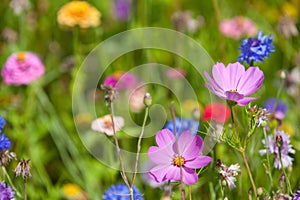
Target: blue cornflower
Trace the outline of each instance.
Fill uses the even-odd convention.
[[[126,185],[124,184],[119,184],[115,185],[110,186],[110,188],[105,191],[103,196],[103,200],[130,200],[129,191]],[[133,191],[133,194],[134,200],[143,200],[143,196],[142,195],[139,191],[135,186],[132,187]]]
[[[279,120],[282,120],[284,117],[287,111],[287,104],[279,100],[276,100],[276,98],[269,98],[265,103],[263,107],[266,108],[267,111],[271,113],[274,113],[274,117]],[[275,106],[276,103],[276,108]]]
[[[293,195],[293,200],[300,200],[300,190],[297,190]]]
[[[196,135],[199,127],[199,122],[195,120],[192,120],[180,118],[176,118],[175,120],[176,128],[176,136],[179,137],[182,133],[186,131],[190,131],[192,135]],[[163,127],[168,129],[173,133],[174,133],[173,120],[169,121],[168,122],[168,123]]]
[[[244,62],[244,61],[250,65],[254,62],[263,61],[265,57],[269,57],[271,52],[275,52],[273,44],[272,46],[273,39],[273,35],[270,35],[269,39],[266,34],[264,36],[262,30],[257,34],[257,38],[248,38],[243,40],[240,48],[239,49],[241,52],[239,58],[238,56],[238,61],[240,62]]]
[[[0,117],[0,133],[1,133],[6,123],[6,121],[1,115]]]
[[[9,138],[7,138],[5,134],[2,134],[0,137],[0,151],[2,151],[4,149],[9,149],[11,145],[11,140],[10,142]]]
[[[10,200],[14,199],[14,192],[10,186],[7,186],[7,188],[5,182],[1,181],[0,184],[0,199],[3,200]]]

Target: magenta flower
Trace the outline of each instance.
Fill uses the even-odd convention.
[[[148,155],[151,160],[157,165],[151,169],[149,173],[150,177],[154,179],[157,182],[162,182],[167,180],[171,180],[176,181],[181,180],[181,168],[182,170],[182,179],[183,183],[189,185],[194,184],[198,181],[198,177],[194,169],[204,167],[213,160],[211,157],[201,155],[203,147],[203,142],[201,136],[194,136],[188,131],[184,132],[178,139],[178,147],[176,143],[176,139],[174,135],[171,131],[167,129],[163,129],[157,133],[156,138],[156,142],[158,146],[151,146],[148,151]]]
[[[20,53],[15,53],[10,56],[7,60],[3,68],[2,72],[2,76],[4,80],[4,82],[8,85],[22,85],[22,84],[26,85],[37,79],[43,75],[45,71],[45,68],[38,56],[32,53],[28,52],[18,52]]]
[[[207,72],[204,73],[209,82],[205,86],[212,92],[221,98],[231,101],[236,102],[238,105],[243,106],[247,105],[247,104],[252,101],[257,99],[253,97],[245,97],[252,94],[260,88],[264,79],[264,75],[262,71],[257,67],[250,67],[245,71],[244,66],[237,62],[235,63],[230,63],[226,68],[223,63],[218,63],[213,66],[212,72],[213,78],[210,77]]]
[[[123,71],[117,71],[110,75],[111,76],[106,77],[102,84],[105,85],[110,85],[118,90],[127,89],[133,88],[137,83],[138,82],[137,77],[129,73],[121,72]]]

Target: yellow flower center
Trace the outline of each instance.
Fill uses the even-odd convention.
[[[70,183],[69,183],[63,186],[63,192],[65,197],[68,197],[79,194],[81,191],[80,187],[78,185]]]
[[[72,16],[76,18],[84,18],[86,15],[88,11],[89,5],[84,2],[78,2],[78,3],[73,5],[72,9],[69,10],[70,16]]]
[[[237,89],[231,89],[228,91],[233,92],[238,92]]]
[[[25,52],[21,52],[17,54],[17,60],[21,62],[25,61]]]
[[[113,77],[117,80],[119,80],[122,76],[124,73],[125,72],[120,71],[116,71],[118,72],[113,73]]]
[[[185,161],[185,160],[182,156],[176,155],[173,160],[173,164],[174,166],[178,166],[179,167],[184,165]]]
[[[109,115],[106,115],[100,119],[104,122],[103,123],[105,128],[109,128],[112,127],[112,123],[111,116]]]

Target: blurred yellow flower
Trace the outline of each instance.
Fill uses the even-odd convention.
[[[280,130],[284,131],[290,135],[292,137],[294,135],[294,131],[292,126],[291,125],[291,124],[285,122],[281,125]]]
[[[282,9],[284,14],[286,14],[293,19],[297,19],[298,17],[298,9],[297,5],[296,5],[292,3],[287,2],[283,5]]]
[[[76,0],[68,3],[63,6],[58,12],[57,20],[60,25],[64,26],[73,27],[77,25],[81,28],[85,28],[94,27],[100,25],[100,20],[101,14],[96,8],[92,6],[88,3],[84,1],[76,1]]]
[[[64,197],[70,200],[86,200],[88,199],[86,195],[81,189],[78,185],[72,183],[68,183],[63,186],[63,191]]]

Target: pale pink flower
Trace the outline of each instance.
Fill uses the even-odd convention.
[[[43,75],[45,71],[45,68],[43,64],[37,55],[34,54],[29,52],[19,52],[11,55],[7,60],[2,70],[2,76],[4,80],[5,84],[10,85],[22,85],[22,84],[26,85],[34,81]]]
[[[173,68],[167,71],[167,77],[171,79],[180,79],[185,77],[186,76],[186,72],[182,69],[178,68]]]
[[[137,113],[141,111],[145,106],[144,101],[145,94],[147,93],[146,87],[140,87],[133,91],[131,95],[129,100],[130,110],[135,113]]]
[[[111,118],[111,115],[103,115],[105,116],[95,119],[97,120],[92,121],[91,128],[95,131],[104,133],[109,136],[113,136],[114,134],[113,130],[113,126]],[[124,120],[122,117],[118,116],[115,116],[113,117],[115,126],[115,131],[119,131],[124,125]]]
[[[245,17],[241,16],[237,16],[231,19],[226,19],[221,22],[219,26],[219,29],[221,33],[228,37],[230,37],[236,40],[242,39],[241,38],[245,35],[246,35],[250,37],[256,35],[257,31],[257,27],[255,23],[249,19]]]

